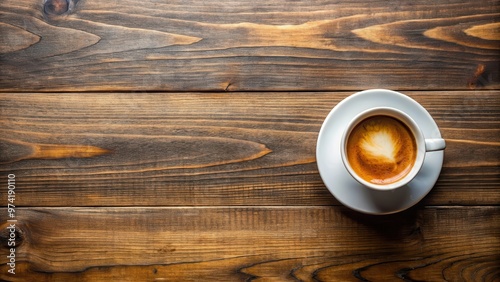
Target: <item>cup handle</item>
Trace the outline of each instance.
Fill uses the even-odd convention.
[[[433,151],[444,150],[446,147],[446,143],[444,139],[440,138],[436,138],[434,139],[425,139],[425,143],[426,151],[428,152]]]

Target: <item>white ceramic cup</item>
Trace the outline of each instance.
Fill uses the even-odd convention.
[[[424,162],[425,156],[428,152],[444,150],[446,146],[444,138],[436,138],[426,139],[418,125],[409,115],[395,108],[387,107],[376,107],[364,111],[357,115],[350,121],[345,130],[341,139],[341,155],[344,166],[353,178],[366,187],[378,190],[386,191],[402,187],[409,183],[419,172]],[[355,126],[364,120],[373,116],[388,116],[397,119],[406,125],[411,131],[415,139],[416,147],[416,158],[414,164],[409,173],[398,181],[386,184],[376,184],[365,180],[355,172],[349,163],[347,156],[347,141],[351,133]]]

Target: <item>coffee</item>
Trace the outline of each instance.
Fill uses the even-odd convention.
[[[347,158],[351,167],[356,174],[363,179],[371,183],[381,185],[394,183],[405,177],[411,170],[415,162],[417,154],[417,146],[415,138],[409,128],[402,122],[392,117],[384,115],[375,115],[367,118],[363,120],[353,128],[348,138],[346,148]]]

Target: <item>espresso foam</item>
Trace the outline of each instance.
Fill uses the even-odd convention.
[[[367,156],[377,160],[394,163],[396,160],[396,154],[398,151],[401,144],[397,138],[395,138],[394,134],[389,131],[382,128],[370,134],[366,134],[361,141],[360,147]]]
[[[412,133],[403,123],[391,117],[385,116],[374,116],[366,119],[359,123],[352,131],[348,139],[347,146],[347,154],[349,163],[355,172],[362,178],[369,182],[377,184],[387,184],[395,182],[399,180],[409,173],[414,163],[416,156],[416,143]]]

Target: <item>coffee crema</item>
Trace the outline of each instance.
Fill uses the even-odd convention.
[[[348,137],[346,148],[347,158],[351,167],[358,176],[371,183],[381,185],[394,183],[405,177],[411,170],[416,160],[417,150],[416,142],[412,132],[404,123],[392,117],[383,115],[377,115],[365,119],[355,126]]]

